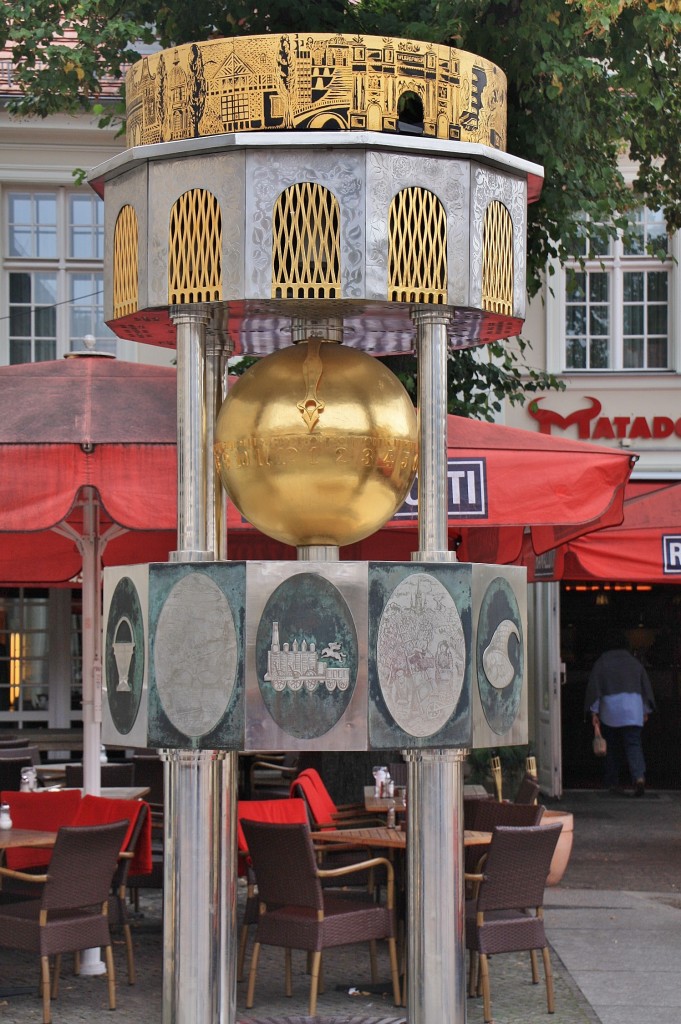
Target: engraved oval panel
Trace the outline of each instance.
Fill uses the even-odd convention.
[[[256,668],[259,687],[265,706],[276,723],[288,734],[300,739],[311,739],[325,734],[340,720],[351,700],[356,684],[358,660],[357,634],[351,612],[342,594],[334,585],[319,574],[303,572],[295,575],[278,586],[269,597],[258,625],[256,641]]]
[[[132,580],[127,576],[121,578],[114,589],[109,607],[106,627],[104,661],[107,696],[111,716],[117,730],[124,735],[130,732],[137,718],[143,690],[145,654],[143,615],[137,590]]]
[[[212,730],[218,723],[228,706],[234,690],[237,666],[237,638],[233,616],[227,599],[210,577],[204,573],[194,572],[184,577],[172,588],[160,613],[154,641],[154,663],[157,691],[162,706],[171,723],[188,737],[199,737]]]
[[[524,662],[522,621],[516,597],[510,582],[500,576],[491,581],[481,602],[477,636],[477,677],[482,709],[491,729],[498,735],[502,735],[510,729],[517,716],[521,701],[524,672]]]
[[[429,736],[440,730],[454,713],[462,691],[465,668],[465,638],[460,616],[453,598],[439,580],[426,573],[414,573],[403,580],[392,593],[381,616],[377,642],[378,683],[388,709],[398,726],[411,735],[421,737]]]

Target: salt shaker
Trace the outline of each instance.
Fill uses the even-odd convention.
[[[394,781],[389,776],[387,783],[387,796],[392,799],[395,795],[395,785]]]
[[[12,829],[12,820],[10,814],[10,808],[8,804],[2,804],[0,807],[0,829]]]
[[[387,828],[395,828],[396,824],[396,813],[395,804],[393,800],[389,806],[387,812]]]

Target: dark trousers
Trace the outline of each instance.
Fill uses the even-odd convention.
[[[620,783],[622,769],[627,765],[632,783],[645,778],[646,765],[642,748],[642,726],[629,726],[613,727],[601,722],[601,730],[607,744],[604,771],[604,777],[605,785],[610,788],[617,787]]]

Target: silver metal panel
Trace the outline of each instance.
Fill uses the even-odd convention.
[[[497,200],[505,206],[511,217],[513,225],[514,292],[513,316],[525,317],[526,271],[526,229],[527,183],[525,179],[481,165],[471,164],[472,183],[471,204],[471,265],[470,306],[482,307],[483,222],[486,209],[491,201]]]
[[[299,150],[319,148],[397,152],[470,160],[526,177],[530,175],[539,180],[543,179],[543,167],[524,158],[477,143],[466,143],[424,136],[354,131],[315,131],[226,133],[219,135],[131,147],[93,168],[88,175],[88,181],[99,188],[102,181],[109,182],[130,167],[145,161],[166,160],[239,149],[286,149]]]
[[[246,750],[367,750],[367,562],[248,562],[247,567],[246,634]],[[285,658],[294,660],[291,639],[301,623],[297,615],[298,602],[294,589],[307,587],[311,575],[321,581],[322,603],[342,607],[355,632],[355,650],[350,652],[332,636],[315,634],[320,658],[326,658],[327,666],[321,665],[320,677],[302,685],[296,679],[288,693],[288,682],[275,680],[268,654],[267,669],[271,682],[264,679],[263,664],[264,640],[273,639],[269,650],[289,648]],[[322,681],[322,676],[334,662],[334,649],[340,653],[339,665],[352,663],[357,671],[342,679],[343,668],[335,669],[339,681],[337,686]],[[274,625],[271,615],[280,594],[285,620]],[[322,608],[318,622],[329,622]],[[338,717],[334,720],[333,702],[337,702]],[[276,690],[286,704],[279,707]],[[308,651],[304,656],[310,659],[313,653]]]
[[[269,299],[272,294],[272,211],[277,198],[288,186],[307,181],[317,183],[331,191],[340,204],[341,248],[341,294],[344,299],[360,298],[364,295],[365,231],[365,170],[363,154],[341,148],[327,149],[320,146],[305,152],[296,151],[288,152],[268,144],[267,148],[249,153],[246,166],[247,182],[246,217],[248,236],[246,247],[246,298]]]
[[[367,196],[367,281],[366,298],[382,301],[387,300],[388,278],[388,228],[390,203],[397,193],[408,187],[426,188],[435,194],[444,206],[447,214],[448,303],[468,305],[468,277],[470,166],[468,162],[451,156],[447,159],[379,151],[367,152],[366,188]]]
[[[472,679],[473,749],[524,744],[528,742],[527,603],[526,567],[473,564],[473,668]],[[498,602],[494,607],[489,599]]]
[[[147,747],[148,719],[149,598],[149,565],[107,567],[103,570],[102,715],[102,742],[108,746]]]
[[[148,168],[146,164],[133,167],[128,173],[119,177],[107,187],[105,207],[105,252],[112,255],[115,226],[120,211],[125,204],[134,207],[138,222],[138,308],[143,309],[148,305],[147,278],[146,270],[148,253]],[[104,321],[113,318],[113,283],[114,261],[111,257],[104,260]]]
[[[243,249],[245,225],[245,156],[243,152],[232,150],[208,156],[195,156],[180,160],[167,160],[151,164],[149,170],[149,229],[150,247],[148,272],[149,284],[149,306],[168,306],[168,256],[170,211],[177,199],[188,190],[200,188],[211,192],[219,201],[222,217],[222,246],[223,297],[227,299],[242,298],[244,290]]]

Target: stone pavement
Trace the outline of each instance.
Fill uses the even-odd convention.
[[[652,1020],[666,1024],[681,1023],[681,986],[678,981],[678,965],[681,960],[681,793],[646,794],[643,800],[612,797],[604,793],[572,791],[557,805],[575,812],[574,852],[561,886],[547,891],[547,926],[552,946],[556,993],[556,1013],[547,1016],[544,985],[532,986],[528,955],[494,957],[491,966],[492,1004],[495,1024],[647,1024]],[[134,923],[138,983],[131,987],[126,982],[124,948],[117,935],[115,954],[118,979],[118,1007],[113,1024],[161,1024],[162,950],[160,893],[142,895],[142,914]],[[352,947],[328,955],[325,970],[326,991],[317,1004],[320,1017],[400,1018],[388,994],[388,986],[370,986],[366,948]],[[283,951],[263,949],[253,1010],[244,1010],[246,981],[237,985],[237,1019],[305,1016],[307,1009],[308,982],[303,954],[294,955],[293,998],[283,995]],[[1,1024],[40,1024],[41,1008],[37,994],[37,959],[0,949],[0,991],[11,985],[36,986],[36,994],[0,998]],[[90,1024],[108,1009],[104,977],[75,978],[68,973],[70,965],[65,957],[59,996],[52,1006],[54,1024]],[[468,1024],[482,1024],[482,1000],[466,1000]],[[388,977],[388,957],[379,945],[379,977]]]

